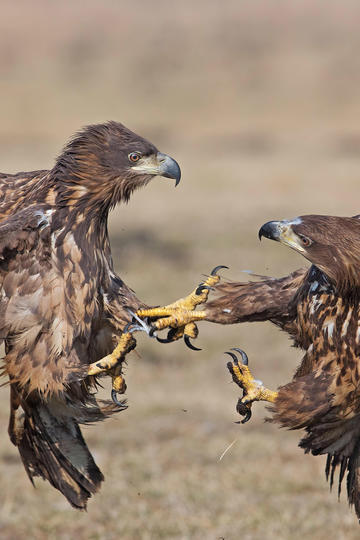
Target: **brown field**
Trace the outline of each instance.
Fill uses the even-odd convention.
[[[156,143],[161,150],[175,156],[182,166],[183,180],[175,192],[172,182],[157,178],[147,189],[135,194],[129,206],[116,209],[111,218],[112,243],[117,270],[148,304],[164,304],[188,292],[215,264],[227,264],[226,278],[246,279],[243,269],[279,276],[304,264],[298,255],[270,242],[258,243],[256,230],[265,221],[308,213],[359,214],[360,140],[360,62],[359,3],[352,1],[337,2],[264,0],[256,2],[232,0],[133,1],[67,2],[4,0],[1,4],[0,31],[0,168],[9,172],[49,167],[67,138],[82,125],[112,119],[119,120]],[[7,438],[8,388],[1,388],[0,503],[0,538],[135,540],[160,539],[319,539],[354,539],[360,536],[359,525],[343,494],[340,503],[323,478],[324,458],[305,456],[297,446],[300,433],[282,431],[264,423],[265,409],[258,403],[250,423],[239,427],[235,407],[238,393],[227,372],[223,352],[232,346],[242,346],[248,353],[256,375],[272,388],[289,380],[302,354],[290,348],[288,338],[267,324],[221,327],[202,323],[198,340],[202,352],[191,352],[181,343],[165,346],[139,336],[137,352],[131,354],[127,371],[129,410],[104,424],[84,429],[87,440],[107,480],[85,513],[74,512],[57,492],[40,480],[35,491],[25,475],[17,451]],[[220,454],[236,438],[236,442],[220,462]]]

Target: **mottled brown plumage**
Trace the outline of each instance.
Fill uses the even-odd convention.
[[[234,322],[270,320],[291,335],[296,346],[306,351],[292,381],[279,389],[271,409],[273,413],[272,420],[290,429],[305,429],[306,434],[300,442],[301,447],[315,455],[327,454],[326,474],[332,486],[335,469],[339,466],[339,491],[346,471],[348,498],[360,519],[360,221],[357,217],[351,218],[312,215],[281,222],[269,222],[262,227],[259,234],[280,242],[298,251],[313,264],[309,270],[301,270],[285,278],[276,280],[268,279],[259,283],[227,284],[218,287],[224,295],[206,306],[207,318],[216,322]],[[248,392],[247,381],[239,373],[239,381],[245,384],[245,393]],[[237,363],[229,367],[236,379]],[[256,389],[249,378],[248,388],[255,394]]]
[[[84,442],[78,424],[98,421],[123,408],[108,402],[100,402],[95,399],[96,381],[94,377],[87,377],[88,366],[112,351],[125,325],[131,318],[126,308],[135,311],[144,305],[114,271],[107,229],[108,211],[118,203],[127,201],[134,190],[145,185],[156,175],[180,179],[180,170],[175,161],[158,151],[155,146],[117,122],[86,127],[65,148],[52,169],[12,175],[0,174],[0,338],[5,341],[4,372],[11,382],[11,410],[9,428],[10,438],[18,447],[29,477],[40,476],[48,480],[76,507],[85,509],[87,500],[98,488],[103,478]]]

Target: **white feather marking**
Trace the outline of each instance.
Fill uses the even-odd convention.
[[[78,184],[76,186],[76,194],[85,195],[88,193],[88,189],[85,185],[81,184],[82,185]]]
[[[314,296],[311,301],[310,304],[310,314],[314,314],[315,312],[322,304],[320,300],[319,296]]]
[[[302,219],[299,217],[298,217],[291,220],[283,220],[282,223],[284,223],[288,225],[300,225],[302,223]]]
[[[310,288],[310,292],[313,292],[317,290],[319,284],[318,281],[314,281],[311,286]]]
[[[333,321],[329,321],[328,323],[324,325],[324,333],[326,330],[328,337],[332,337],[333,335],[334,328],[335,324]]]
[[[54,250],[56,242],[58,236],[64,231],[64,227],[62,227],[62,228],[58,230],[51,234],[51,245]]]
[[[347,316],[343,324],[342,328],[341,337],[343,337],[346,335],[348,327],[350,320],[352,314],[353,308],[350,308],[348,312]]]

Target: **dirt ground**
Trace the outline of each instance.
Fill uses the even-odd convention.
[[[82,125],[113,119],[122,122],[180,161],[184,178],[175,191],[171,181],[156,178],[146,189],[134,195],[129,205],[113,211],[110,228],[117,271],[146,303],[160,305],[185,294],[215,265],[226,264],[231,268],[222,275],[237,280],[248,280],[242,269],[278,277],[306,263],[298,255],[281,246],[256,240],[259,226],[270,219],[289,218],[308,213],[347,215],[359,213],[360,141],[360,61],[359,4],[352,0],[343,2],[263,0],[256,2],[244,1],[184,0],[55,2],[34,0],[30,2],[3,0],[1,7],[0,30],[0,170],[9,172],[51,167],[64,142]],[[107,480],[98,495],[90,501],[87,514],[73,511],[61,495],[40,480],[34,490],[7,435],[8,388],[0,389],[0,430],[0,537],[4,540],[23,538],[97,540],[197,539],[216,540],[356,539],[360,534],[356,516],[348,507],[344,492],[339,503],[336,492],[330,493],[324,477],[324,458],[306,456],[297,446],[300,433],[288,432],[264,423],[265,408],[257,403],[251,422],[244,426],[235,425],[237,390],[230,380],[223,352],[233,346],[245,348],[256,375],[273,389],[289,380],[301,356],[280,332],[266,323],[224,327],[201,323],[197,354],[180,343],[165,346],[139,335],[137,351],[130,356],[127,374],[129,409],[106,423],[84,429],[85,437]],[[221,461],[221,454],[235,440]]]

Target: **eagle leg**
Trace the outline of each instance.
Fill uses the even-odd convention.
[[[203,320],[206,316],[206,311],[196,311],[197,306],[206,302],[208,298],[209,292],[220,280],[220,276],[217,273],[219,269],[228,267],[221,265],[214,268],[206,280],[198,285],[189,295],[163,307],[137,310],[136,316],[142,318],[158,319],[152,323],[153,333],[167,328],[170,328],[166,339],[158,338],[159,342],[166,343],[178,340],[183,337],[186,344],[194,350],[199,350],[191,344],[190,339],[196,338],[198,334],[198,330],[196,326],[195,321]]]
[[[126,355],[135,348],[136,342],[128,328],[131,325],[127,325],[124,330],[116,347],[110,354],[91,364],[88,369],[88,376],[95,376],[104,373],[111,375],[112,379],[112,386],[111,397],[113,402],[119,407],[124,408],[124,402],[119,401],[116,394],[123,394],[126,390],[126,385],[125,380],[122,374],[122,365]]]
[[[14,445],[18,446],[21,440],[23,434],[24,428],[24,422],[25,418],[23,410],[21,407],[21,401],[19,393],[18,393],[14,384],[12,384],[10,391],[10,416],[8,430],[9,436],[11,441]]]
[[[136,344],[135,340],[130,332],[124,331],[121,336],[118,344],[114,350],[110,354],[91,364],[89,366],[87,374],[89,376],[95,376],[106,372],[111,373],[113,369],[120,365],[123,361],[125,357],[129,352],[135,348]]]
[[[248,358],[245,352],[238,348],[232,348],[240,354],[242,358],[242,362],[240,363],[236,355],[232,352],[226,352],[225,354],[231,355],[232,361],[227,363],[227,367],[231,374],[234,382],[243,390],[243,394],[242,398],[239,398],[236,409],[238,413],[244,417],[241,423],[246,423],[251,417],[251,406],[254,401],[265,401],[273,403],[276,400],[278,393],[268,389],[263,385],[262,381],[254,379],[248,366]]]
[[[138,331],[146,331],[150,336],[151,327],[130,310],[126,310],[132,315],[133,320],[125,326],[117,346],[110,354],[91,364],[88,369],[87,376],[95,376],[104,373],[111,375],[112,379],[112,387],[111,396],[114,403],[120,407],[124,407],[124,402],[120,402],[117,398],[117,394],[123,394],[126,390],[126,385],[125,380],[122,374],[122,365],[126,355],[135,348],[136,342],[132,335],[133,332]]]

